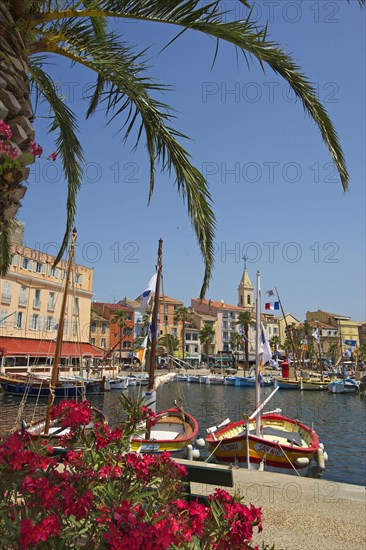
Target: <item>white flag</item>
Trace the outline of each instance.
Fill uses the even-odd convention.
[[[318,344],[320,343],[319,335],[319,331],[318,329],[314,329],[312,335]]]
[[[157,273],[155,273],[151,278],[149,281],[147,286],[141,296],[141,309],[145,310],[147,308],[151,295],[152,292],[155,291],[157,275]]]
[[[261,339],[260,354],[263,354],[262,359],[263,365],[268,362],[272,359],[272,353],[269,342],[268,342],[264,325],[261,322]]]

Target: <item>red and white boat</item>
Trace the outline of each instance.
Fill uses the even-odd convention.
[[[227,464],[234,464],[240,467],[305,476],[310,473],[317,478],[324,472],[327,455],[315,431],[299,421],[280,415],[281,409],[277,409],[268,413],[261,413],[265,406],[277,391],[278,387],[261,403],[261,368],[271,357],[271,351],[266,337],[264,328],[260,321],[260,307],[261,297],[259,272],[257,272],[256,331],[256,410],[248,419],[232,422],[228,419],[219,425],[206,429],[209,434],[206,438],[210,454],[214,456],[216,462]]]

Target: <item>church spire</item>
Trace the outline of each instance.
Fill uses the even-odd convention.
[[[252,284],[248,273],[246,268],[247,258],[244,254],[243,258],[244,262],[244,269],[243,273],[238,289],[238,306],[242,307],[246,310],[251,312],[254,311],[255,304],[254,301],[254,288]]]

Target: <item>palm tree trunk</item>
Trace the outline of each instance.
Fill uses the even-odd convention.
[[[0,61],[0,117],[10,128],[12,132],[12,138],[7,143],[13,147],[17,146],[21,153],[28,151],[30,142],[34,137],[33,121],[34,119],[30,96],[28,69],[24,56],[25,46],[23,39],[4,1],[0,1],[0,44],[1,48]],[[20,206],[20,201],[23,197],[27,188],[21,184],[28,177],[29,169],[25,167],[27,162],[22,162],[22,169],[6,168],[0,176],[0,233],[14,216]]]
[[[244,344],[245,354],[245,360],[247,373],[249,374],[249,341],[248,336],[249,338],[249,332],[247,328],[245,328],[245,340]]]

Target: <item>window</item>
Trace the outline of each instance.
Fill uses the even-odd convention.
[[[278,328],[277,327],[273,327],[273,334],[276,335],[278,334]]]
[[[72,335],[75,336],[77,335],[77,331],[78,325],[77,321],[74,320],[72,323]]]
[[[192,340],[194,341],[198,341],[198,335],[197,333],[193,333],[192,336]]]
[[[51,316],[46,316],[44,322],[44,330],[47,331],[52,331],[54,328],[53,317]]]
[[[27,287],[22,285],[20,289],[19,305],[26,306],[27,304]]]
[[[240,299],[240,306],[243,306],[243,297],[241,294]]]
[[[247,305],[251,305],[251,297],[249,293],[247,296]]]
[[[230,322],[230,328],[231,330],[235,330],[236,326],[237,325],[233,322]]]
[[[123,335],[127,335],[130,334],[131,330],[129,327],[125,327],[123,330]]]
[[[189,345],[186,345],[185,347],[185,351],[189,353],[190,352]]]
[[[39,262],[35,261],[33,267],[33,271],[37,273],[41,273],[44,274],[46,265]]]
[[[58,270],[59,272],[58,268],[57,268],[53,266],[50,267],[49,276],[52,277],[58,278]]]
[[[177,328],[171,328],[171,334],[176,336],[177,334]]]
[[[101,338],[101,346],[102,348],[106,348],[106,338]]]
[[[235,319],[235,312],[230,312],[230,317],[231,319]]]
[[[14,313],[14,327],[21,329],[24,328],[24,313],[21,311],[19,311]]]
[[[194,352],[197,353],[198,353],[198,346],[195,346],[194,348]]]
[[[50,311],[54,311],[55,307],[55,293],[53,292],[49,292],[48,303],[47,309]]]
[[[29,329],[32,330],[38,330],[40,329],[40,325],[41,317],[39,314],[34,314],[34,313],[30,315],[29,322]]]
[[[192,338],[191,337],[191,333],[186,333],[186,340],[191,340]]]
[[[35,290],[33,306],[35,308],[40,308],[41,302],[41,291],[38,289]]]
[[[0,327],[6,327],[6,322],[8,314],[8,311],[6,310],[0,310]]]
[[[75,281],[77,284],[81,284],[82,282],[82,275],[77,273],[76,275],[75,273]]]
[[[228,340],[228,334],[227,332],[223,332],[223,340],[226,341]]]
[[[91,324],[91,333],[95,333],[97,328],[97,324],[94,320]]]
[[[10,304],[11,300],[11,283],[7,281],[4,281],[3,287],[2,298],[2,302]]]
[[[168,323],[166,322],[168,322],[168,317],[166,314],[164,317],[164,322]]]
[[[90,341],[92,345],[95,345],[96,341],[95,342],[95,338],[91,338]]]
[[[61,269],[61,273],[60,277],[61,279],[65,279],[66,275],[66,271],[63,269]]]
[[[227,319],[228,317],[228,313],[229,312],[225,311],[223,313],[223,318]]]
[[[79,313],[79,298],[75,297],[74,300],[74,309],[73,313],[76,315],[80,314]]]
[[[102,325],[101,330],[102,334],[106,334],[107,328],[107,323],[103,322],[102,321]]]
[[[13,256],[12,259],[12,266],[17,267],[18,265],[19,256],[17,254]]]
[[[226,321],[224,321],[223,323],[223,327],[226,331],[228,327],[228,322]]]
[[[27,258],[23,257],[21,263],[21,267],[30,271],[32,270],[32,260],[31,260]]]

